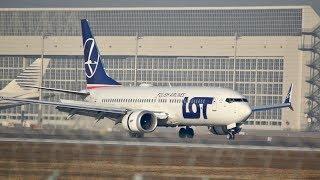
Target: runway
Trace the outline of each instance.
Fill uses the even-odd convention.
[[[80,143],[73,140],[62,142],[59,140],[44,140],[45,142],[31,142],[31,140],[16,139],[13,141],[2,141],[0,148],[0,178],[5,179],[45,179],[51,176],[56,176],[60,179],[85,179],[92,178],[96,179],[131,178],[138,176],[139,178],[154,179],[173,177],[176,178],[199,179],[203,178],[252,179],[264,178],[271,179],[289,179],[298,178],[307,179],[311,178],[318,179],[320,175],[318,163],[320,159],[320,151],[284,150],[274,150],[234,148],[228,148],[224,145],[219,146],[199,147],[177,145],[173,146],[159,146],[150,144],[141,146],[140,143],[129,142],[121,143],[108,142],[97,144],[94,142],[79,141]]]
[[[320,152],[320,148],[297,147],[272,146],[266,146],[244,145],[237,145],[215,144],[209,144],[187,143],[179,143],[157,142],[142,142],[136,141],[138,142],[126,141],[119,141],[87,140],[78,140],[56,139],[47,139],[25,138],[0,138],[0,142],[15,142],[46,143],[69,144],[76,144],[99,145],[106,145],[137,146],[144,147],[142,146],[157,147],[169,147],[192,148],[204,148],[227,149],[241,149],[256,150],[289,151],[303,151]]]
[[[173,132],[158,132],[147,134],[145,138],[138,139],[129,137],[120,132],[103,133],[81,130],[42,129],[36,130],[21,128],[8,128],[0,127],[0,179],[45,179],[49,178],[68,179],[133,179],[165,179],[169,178],[180,179],[295,179],[320,179],[320,173],[320,136],[316,133],[301,133],[277,132],[249,133],[244,136],[238,136],[235,141],[227,141],[224,136],[214,136],[210,134],[199,134],[193,139],[180,139]],[[267,142],[268,137],[273,139]]]
[[[305,149],[308,148],[313,149],[320,148],[320,133],[314,133],[278,132],[265,132],[261,131],[253,132],[249,132],[245,135],[238,135],[234,141],[228,141],[225,136],[220,136],[209,134],[198,134],[192,139],[180,139],[175,131],[167,132],[154,132],[149,134],[145,134],[145,138],[134,138],[128,137],[126,133],[122,132],[98,132],[83,130],[57,129],[43,129],[35,130],[23,128],[5,128],[0,126],[0,138],[11,138],[34,139],[46,139],[69,140],[87,140],[98,141],[99,143],[107,141],[126,142],[143,142],[150,143],[148,142],[171,143],[194,144],[219,145],[234,145],[238,147],[244,146],[281,147],[288,147],[293,148],[300,147]]]

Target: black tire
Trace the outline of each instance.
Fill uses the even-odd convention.
[[[230,131],[227,135],[227,139],[230,140],[234,140],[235,139],[235,135],[231,132]]]
[[[242,129],[242,128],[238,126],[234,128],[235,132],[234,134],[238,134]]]
[[[232,133],[232,140],[236,139],[235,138],[235,134]]]
[[[179,133],[179,137],[182,138],[186,138],[187,134],[187,130],[184,128],[180,128]]]
[[[194,130],[191,128],[187,128],[186,131],[186,137],[189,138],[193,138],[194,136]]]

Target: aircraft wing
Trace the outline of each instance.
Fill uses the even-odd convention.
[[[262,106],[258,106],[252,107],[252,112],[263,111],[272,109],[283,108],[287,107],[292,108],[291,103],[281,103],[283,104],[268,105]]]
[[[76,114],[89,116],[94,117],[98,120],[99,120],[105,117],[119,117],[124,115],[127,113],[128,109],[122,108],[117,108],[107,107],[96,105],[96,103],[92,103],[81,101],[77,101],[63,100],[60,102],[55,102],[45,101],[26,99],[14,98],[6,97],[2,97],[3,100],[14,101],[14,102],[23,103],[38,104],[51,105],[56,106],[57,109],[61,111],[69,113],[69,117],[71,117]]]
[[[0,100],[0,110],[2,110],[15,107],[18,106],[20,106],[28,104],[29,103],[25,103],[13,102],[7,102],[9,101],[1,102]]]
[[[26,105],[30,103],[27,102],[20,102],[12,101],[8,101],[0,97],[0,110],[2,110],[15,107],[18,106]],[[19,97],[30,97],[30,99],[36,99],[39,97],[35,97],[31,95],[29,94],[31,93],[27,93],[23,94],[19,94],[18,98]],[[17,98],[16,96],[10,97],[9,95],[11,94],[0,94],[3,96],[7,96],[11,98]],[[47,95],[49,96],[44,96],[44,98],[47,98],[55,96],[53,95]]]
[[[252,110],[252,112],[261,111],[263,111],[273,109],[283,108],[288,107],[292,110],[293,110],[291,103],[292,89],[293,85],[291,83],[291,85],[288,92],[286,97],[283,103],[279,104],[272,105],[256,106],[251,108]]]
[[[68,90],[62,89],[50,88],[46,87],[34,86],[28,85],[24,85],[21,87],[33,88],[38,89],[42,89],[50,91],[61,92],[66,93],[79,95],[83,96],[87,96],[91,94],[87,91],[78,91]]]

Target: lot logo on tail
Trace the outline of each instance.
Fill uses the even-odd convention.
[[[81,23],[82,37],[83,41],[84,55],[84,62],[87,85],[87,88],[91,88],[90,89],[98,87],[113,86],[115,86],[122,85],[116,81],[109,76],[104,69],[102,56],[101,56],[95,39],[91,32],[88,20],[82,18]]]
[[[184,118],[189,119],[199,119],[201,115],[201,108],[202,110],[202,114],[204,119],[207,119],[207,105],[213,103],[213,97],[195,97],[191,99],[190,98],[189,104],[188,101],[188,97],[185,97],[183,101],[182,108],[182,113]],[[197,107],[196,108],[194,112],[193,106]],[[202,109],[201,107],[200,105],[202,105]],[[188,104],[188,108],[187,105],[187,103]]]
[[[93,38],[89,38],[85,41],[84,46],[84,50],[85,60],[85,72],[87,77],[90,78],[94,75],[96,71],[100,60],[100,56],[95,45],[95,41]]]

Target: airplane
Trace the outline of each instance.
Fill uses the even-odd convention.
[[[61,99],[60,102],[29,100],[18,98],[1,97],[8,100],[25,103],[31,103],[53,105],[60,111],[68,113],[68,119],[76,114],[93,117],[98,121],[106,117],[114,121],[116,124],[121,123],[123,128],[128,132],[131,137],[143,137],[144,134],[153,132],[158,127],[180,127],[179,134],[179,138],[194,138],[194,132],[191,126],[207,126],[210,132],[217,135],[226,135],[227,139],[233,140],[236,134],[241,131],[241,126],[249,117],[253,112],[286,107],[292,108],[291,104],[292,86],[290,86],[288,94],[283,103],[272,105],[250,107],[247,99],[240,93],[231,89],[210,87],[125,87],[111,77],[106,73],[100,53],[94,37],[90,29],[88,20],[82,18],[81,23],[84,52],[84,60],[86,79],[86,90],[78,91],[33,86],[37,88],[80,95],[83,97],[83,101],[66,100]]]
[[[23,86],[27,85],[33,86],[37,86],[40,84],[41,78],[41,58],[38,58],[19,74],[16,79],[14,79],[7,85],[2,89],[0,91],[0,96],[10,97],[17,98],[36,99],[39,98],[40,93],[37,89],[25,87]],[[4,100],[0,101],[0,110],[1,110],[14,107],[23,105],[28,103],[9,101]],[[43,61],[43,71],[42,76],[44,76],[50,61],[50,59],[44,58]]]

